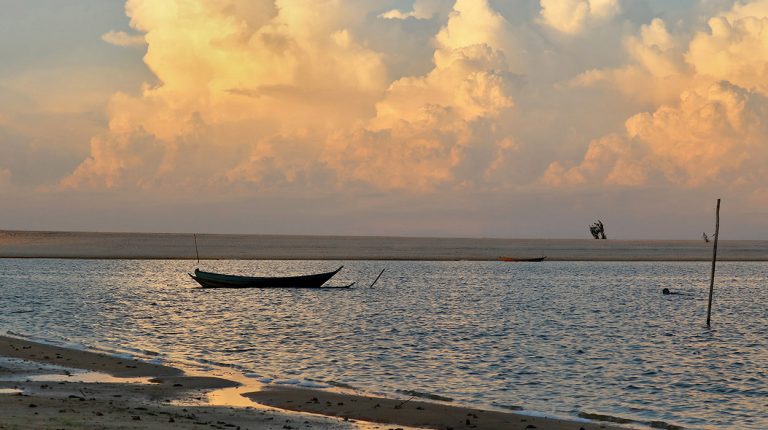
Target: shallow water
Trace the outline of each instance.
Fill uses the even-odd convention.
[[[350,261],[331,283],[339,285],[357,280],[359,288],[348,290],[201,290],[184,274],[195,267],[186,261],[7,260],[0,261],[0,328],[56,340],[134,352],[150,358],[203,363],[213,368],[231,367],[260,377],[338,381],[369,390],[392,392],[398,389],[430,392],[475,405],[520,406],[531,410],[573,416],[583,411],[651,421],[659,420],[695,428],[768,428],[768,263],[719,263],[712,328],[705,327],[709,266],[705,263],[618,263],[568,262],[522,263],[478,262],[386,262]],[[335,269],[340,263],[325,261],[204,261],[200,268],[237,273],[293,274]],[[388,269],[373,289],[366,287],[384,266]],[[688,295],[661,296],[664,286]]]

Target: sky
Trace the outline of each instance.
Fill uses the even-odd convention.
[[[713,232],[715,199],[722,198],[722,239],[768,239],[768,0],[127,0],[0,0],[0,229],[438,236],[525,238],[590,238],[588,225],[600,218],[610,239],[698,239]]]

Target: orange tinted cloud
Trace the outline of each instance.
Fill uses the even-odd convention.
[[[263,142],[286,134],[305,133],[304,129],[328,130],[371,115],[375,101],[386,88],[385,71],[378,54],[357,43],[344,27],[344,21],[328,12],[335,2],[315,3],[310,8],[300,2],[286,2],[277,9],[268,2],[203,2],[146,1],[132,0],[126,5],[134,27],[144,32],[148,45],[145,61],[161,82],[157,86],[146,86],[139,97],[117,94],[110,103],[109,132],[93,140],[91,157],[61,184],[69,187],[130,185],[128,171],[141,170],[146,183],[180,174],[180,182],[191,178],[183,178],[185,166],[207,164],[209,173],[213,161],[224,163],[214,166],[222,173],[236,166],[235,160],[264,148]],[[146,138],[153,140],[160,151],[159,161],[144,155]],[[228,152],[231,157],[207,155]]]
[[[158,86],[146,86],[139,97],[119,93],[111,100],[109,132],[91,141],[91,156],[60,184],[66,188],[131,186],[178,181],[226,181],[262,184],[266,181],[291,182],[331,171],[335,183],[362,181],[381,188],[427,188],[454,178],[452,170],[463,161],[464,152],[477,143],[471,123],[496,116],[513,105],[510,89],[508,60],[502,50],[509,40],[505,20],[485,2],[457,1],[450,19],[436,37],[435,68],[424,76],[406,77],[390,83],[382,55],[361,43],[353,32],[357,13],[337,14],[340,2],[277,2],[276,8],[244,6],[250,2],[187,2],[131,0],[126,7],[134,27],[145,32],[148,49],[145,61],[161,82]],[[495,138],[482,135],[482,145],[494,145]],[[209,171],[205,178],[199,178],[201,169]],[[344,5],[354,9],[354,1]]]
[[[576,185],[601,183],[609,185],[640,186],[666,181],[684,187],[695,187],[716,182],[740,186],[748,184],[759,185],[768,180],[767,172],[761,166],[768,162],[768,149],[764,143],[768,133],[768,126],[763,119],[768,115],[768,99],[753,91],[746,90],[723,81],[701,89],[684,93],[677,104],[662,106],[654,112],[637,114],[627,121],[625,133],[595,140],[591,143],[583,160],[577,165],[566,169],[561,162],[552,163],[542,179],[550,185]]]
[[[768,26],[768,2],[759,1],[744,5],[738,3],[730,10],[710,19],[708,23],[709,30],[695,33],[684,52],[680,48],[682,41],[675,40],[659,19],[644,28],[640,38],[630,38],[626,45],[632,64],[620,69],[595,71],[583,75],[574,82],[578,85],[590,85],[600,81],[610,82],[631,98],[663,102],[654,111],[635,114],[626,121],[624,133],[594,140],[579,163],[571,166],[559,161],[551,163],[541,181],[551,185],[602,184],[628,186],[642,186],[665,182],[688,188],[712,184],[723,184],[738,188],[755,189],[768,181],[768,172],[762,167],[768,160],[768,127],[764,119],[768,113],[768,93],[765,78],[768,74]],[[677,98],[669,100],[676,92]]]
[[[457,176],[457,170],[462,164],[475,161],[469,154],[478,151],[494,151],[503,137],[477,131],[473,126],[475,122],[496,118],[514,105],[509,78],[509,65],[499,44],[505,37],[505,21],[484,2],[458,1],[448,22],[436,37],[438,45],[434,55],[435,67],[424,76],[403,78],[393,83],[377,106],[377,114],[364,128],[335,136],[330,142],[325,155],[328,164],[336,168],[342,181],[365,181],[383,188],[429,189],[439,184],[469,178]],[[480,174],[492,164],[494,159],[485,159],[480,166],[472,166]]]
[[[541,20],[548,26],[564,33],[571,34],[577,34],[583,32],[588,26],[598,24],[606,21],[612,18],[620,12],[620,5],[618,0],[541,0]]]
[[[486,1],[457,0],[431,40],[434,45],[431,65],[421,73],[403,74],[392,68],[390,55],[376,48],[362,29],[374,5],[358,1],[288,2],[130,0],[126,7],[132,25],[147,41],[146,63],[160,83],[145,86],[139,95],[115,94],[109,105],[109,129],[91,140],[90,156],[59,184],[67,189],[182,186],[269,189],[292,185],[329,188],[428,191],[443,188],[526,186],[533,183],[557,186],[598,184],[639,187],[662,181],[690,188],[714,181],[753,183],[761,178],[746,153],[760,160],[764,131],[756,120],[762,113],[766,57],[764,1],[739,4],[708,19],[708,26],[692,33],[679,32],[659,17],[639,26],[620,43],[625,63],[610,67],[585,67],[563,84],[539,79],[535,64],[557,64],[558,53],[529,30],[533,25],[554,29],[573,40],[556,48],[569,49],[591,28],[621,17],[620,3],[610,0],[543,1],[529,23],[514,25]],[[632,110],[622,124],[600,124],[601,112],[593,112],[591,127],[601,130],[581,142],[581,160],[567,161],[550,141],[564,135],[560,129],[582,133],[564,106],[579,114],[581,92],[600,86],[602,92],[587,94],[597,107],[625,99]],[[379,20],[390,26],[402,21],[430,21],[445,6],[439,1],[415,2],[412,11],[378,13]],[[521,160],[537,153],[538,172]],[[540,120],[554,122],[550,128],[530,123]]]
[[[624,48],[629,58],[628,64],[614,69],[594,69],[582,73],[572,80],[571,85],[578,87],[588,87],[606,84],[627,97],[645,103],[659,104],[674,101],[691,79],[689,67],[684,61],[682,42],[669,33],[665,22],[659,18],[654,18],[650,24],[641,26],[639,35],[627,37],[624,41]]]

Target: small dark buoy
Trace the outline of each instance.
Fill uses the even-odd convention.
[[[663,288],[662,292],[664,295],[668,295],[671,294],[670,290],[667,288]]]

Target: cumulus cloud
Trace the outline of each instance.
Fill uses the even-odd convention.
[[[144,181],[177,179],[184,182],[201,173],[186,172],[187,166],[198,166],[206,159],[220,162],[212,173],[210,163],[204,176],[226,178],[228,169],[239,169],[236,162],[244,158],[265,158],[258,152],[270,148],[278,155],[265,157],[275,161],[286,146],[274,143],[300,140],[312,130],[316,135],[306,141],[310,147],[321,145],[323,133],[373,115],[374,104],[386,87],[386,70],[381,61],[381,55],[360,44],[349,30],[356,16],[353,9],[347,17],[328,12],[336,7],[336,2],[280,2],[276,6],[269,1],[253,2],[234,1],[219,3],[130,0],[126,7],[134,27],[144,32],[149,47],[144,60],[161,82],[158,86],[146,86],[139,97],[117,94],[110,103],[110,132],[92,142],[92,154],[62,185],[67,187],[98,186],[98,177],[107,185],[135,183],[126,179],[122,158],[129,157],[132,171],[145,171]],[[146,156],[130,157],[131,152],[143,153],[147,138],[155,141],[161,162]],[[308,156],[313,150],[301,151],[288,150],[284,157]]]
[[[626,121],[624,133],[594,140],[590,145],[582,161],[572,166],[559,162],[552,162],[541,180],[550,185],[606,184],[630,186],[648,185],[654,180],[689,188],[712,184],[723,184],[738,188],[756,189],[768,180],[764,166],[768,158],[768,125],[764,120],[768,112],[768,94],[764,79],[768,72],[768,49],[765,40],[768,9],[768,1],[759,1],[746,4],[736,3],[732,9],[708,20],[708,31],[697,32],[686,46],[667,32],[663,22],[658,19],[643,28],[641,37],[628,39],[626,47],[634,63],[619,69],[595,71],[584,74],[575,81],[576,85],[607,79],[615,85],[641,89],[628,94],[639,99],[643,93],[653,94],[653,87],[662,88],[649,99],[664,102],[653,111],[635,114]],[[677,101],[665,102],[669,95],[679,93]]]
[[[615,16],[620,12],[620,5],[618,0],[541,0],[541,6],[540,17],[543,24],[565,34],[577,34],[581,33],[591,26],[600,24],[609,20]]]
[[[159,1],[131,0],[127,7],[133,26],[145,32],[149,48],[145,60],[162,84],[146,87],[138,98],[118,93],[110,103],[109,132],[92,140],[90,157],[60,184],[66,188],[163,184],[176,180],[186,184],[190,181],[249,183],[260,187],[321,180],[327,185],[362,183],[378,188],[428,189],[453,179],[470,161],[483,172],[513,148],[506,136],[490,131],[486,123],[512,107],[512,75],[506,53],[510,38],[506,21],[484,1],[458,0],[448,21],[435,38],[434,69],[422,76],[407,77],[389,83],[383,55],[368,48],[354,32],[360,14],[332,14],[337,2],[312,3],[312,8],[301,2],[278,2],[276,8],[240,9],[203,2],[172,3],[176,14],[169,14]]]
[[[603,183],[609,185],[634,186],[652,185],[650,180],[655,179],[657,184],[665,182],[689,188],[715,183],[722,183],[734,186],[757,185],[768,182],[768,169],[762,168],[768,160],[768,148],[764,145],[768,134],[768,125],[764,120],[768,114],[768,98],[753,91],[746,90],[723,81],[701,89],[685,92],[677,104],[662,106],[654,112],[637,114],[627,121],[623,135],[613,135],[593,141],[583,159],[578,165],[566,168],[559,162],[552,163],[543,177],[544,182],[551,185],[574,185]]]
[[[125,7],[132,31],[103,34],[106,42],[138,48],[118,51],[127,65],[145,50],[144,63],[118,86],[107,79],[94,100],[83,104],[84,96],[105,73],[103,67],[72,67],[71,73],[83,86],[63,85],[43,66],[14,76],[13,67],[0,74],[0,171],[4,181],[29,190],[44,184],[70,195],[88,196],[91,189],[108,196],[136,195],[161,201],[167,197],[204,202],[247,197],[260,202],[268,196],[300,200],[306,196],[336,194],[357,202],[367,196],[390,200],[394,212],[418,201],[424,209],[455,196],[509,197],[509,202],[526,193],[560,202],[565,195],[581,201],[583,189],[635,196],[662,188],[687,197],[723,185],[739,191],[752,206],[766,201],[766,100],[768,0],[731,0],[699,3],[650,0],[532,0],[509,2],[493,0],[127,0]]]
[[[648,174],[643,157],[644,152],[642,147],[620,135],[610,135],[591,142],[582,162],[577,166],[567,168],[559,162],[554,162],[549,165],[542,178],[543,183],[550,186],[577,185],[593,184],[598,181],[608,185],[635,186],[646,185]]]
[[[126,7],[133,27],[147,42],[146,65],[158,79],[135,94],[116,93],[108,104],[109,128],[91,139],[89,155],[58,186],[68,189],[124,189],[202,190],[212,196],[222,193],[311,190],[410,192],[436,196],[441,191],[485,191],[597,186],[636,189],[662,185],[690,189],[716,183],[753,191],[765,179],[765,131],[766,64],[764,0],[736,5],[684,27],[657,17],[634,22],[617,0],[575,0],[503,5],[483,0],[456,0],[445,14],[445,1],[415,1],[409,11],[371,0],[277,1],[129,0]],[[393,66],[398,44],[376,38],[405,35],[413,25],[426,35],[420,45],[431,47],[431,61],[424,60],[408,74]],[[595,42],[609,53],[594,54]]]
[[[380,17],[387,19],[398,19],[403,20],[411,18],[418,19],[430,19],[436,15],[445,2],[442,0],[418,0],[414,2],[411,10],[406,12],[396,9],[390,10],[381,14]]]
[[[685,58],[698,74],[716,80],[726,80],[745,88],[754,88],[768,95],[768,43],[768,2],[762,1],[746,5],[736,4],[733,10],[720,16],[710,19],[708,23],[709,31],[698,33],[691,42],[689,50]]]
[[[145,133],[136,132],[134,133],[113,133],[106,136],[93,137],[90,144],[90,156],[79,165],[73,174],[62,181],[61,185],[66,188],[78,186],[84,186],[96,188],[112,188],[127,185],[145,186],[157,172],[160,163],[164,156],[163,149],[153,137]]]
[[[657,104],[673,102],[690,81],[691,72],[683,57],[684,44],[668,32],[666,24],[661,18],[654,18],[650,24],[641,26],[639,35],[626,37],[623,44],[628,60],[627,64],[618,68],[608,69],[594,69],[583,72],[569,82],[576,87],[590,87],[606,85],[632,100],[647,104]]]
[[[513,148],[503,137],[488,132],[481,124],[485,121],[495,119],[513,106],[511,72],[502,46],[508,39],[507,22],[484,1],[458,0],[447,23],[436,37],[437,48],[434,55],[435,67],[425,76],[401,78],[389,87],[382,101],[377,104],[377,114],[364,129],[336,136],[330,142],[325,155],[328,164],[335,167],[342,181],[365,181],[385,188],[430,189],[439,184],[451,181],[462,183],[480,180],[479,175]],[[467,171],[474,171],[477,175],[467,175]],[[472,169],[462,168],[471,163]],[[503,151],[497,154],[500,144]]]
[[[114,30],[106,33],[101,36],[102,40],[108,43],[113,45],[125,47],[136,46],[142,46],[146,44],[146,42],[143,36],[138,34],[129,34],[123,31],[114,31]]]

